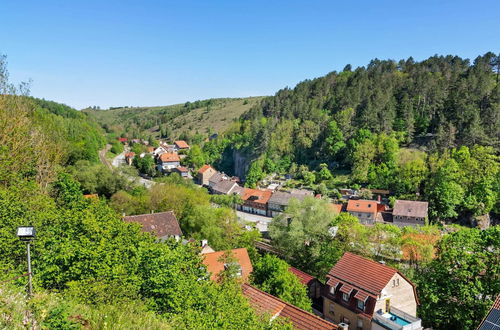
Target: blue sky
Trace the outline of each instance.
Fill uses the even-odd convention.
[[[418,60],[437,54],[450,54],[473,58],[488,51],[500,52],[500,1],[292,1],[217,1],[92,1],[36,1],[0,0],[0,7],[0,54],[8,55],[9,69],[13,83],[32,79],[31,94],[80,108],[96,104],[104,108],[112,106],[164,105],[214,97],[237,97],[275,94],[278,89],[343,68],[348,62],[354,66],[366,65],[372,58],[399,59],[411,56]]]

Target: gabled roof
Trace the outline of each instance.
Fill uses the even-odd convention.
[[[306,286],[316,278],[300,270],[290,266],[288,270],[296,276],[297,276],[301,283]]]
[[[248,200],[255,203],[264,204],[268,203],[268,202],[272,195],[272,192],[268,190],[263,190],[247,188],[244,188],[242,200],[246,201]]]
[[[309,195],[305,193],[293,192],[279,191],[275,191],[269,200],[269,202],[275,204],[285,206],[287,206],[292,198],[295,198],[299,200],[302,200]]]
[[[235,188],[235,186],[237,186],[239,185],[235,182],[227,180],[222,180],[215,184],[212,189],[213,190],[223,194],[228,194],[232,193]]]
[[[313,314],[299,308],[252,286],[247,284],[243,284],[242,289],[244,294],[248,299],[252,307],[259,313],[269,313],[273,319],[278,316],[288,319],[293,325],[294,329],[307,329],[309,330],[316,329],[320,330],[325,329],[339,329],[336,325],[320,318]]]
[[[500,294],[499,294],[496,299],[487,315],[483,320],[478,328],[478,330],[499,330],[500,328]]]
[[[329,285],[337,280],[363,290],[374,296],[381,294],[382,289],[388,284],[391,279],[398,271],[395,269],[349,252],[346,252],[330,271],[327,276],[330,278],[327,283]]]
[[[177,154],[173,153],[163,153],[162,155],[161,153],[160,160],[163,162],[179,162],[180,160],[179,156]]]
[[[173,211],[169,211],[157,213],[147,214],[130,216],[126,216],[122,219],[127,222],[131,222],[138,223],[142,225],[142,231],[149,232],[154,234],[160,238],[167,236],[182,236],[182,232],[176,217]]]
[[[180,172],[189,172],[189,171],[186,167],[180,166],[177,167],[173,170],[176,170]]]
[[[223,255],[228,251],[216,251],[218,252],[207,253],[203,254],[203,264],[207,265],[207,269],[211,274],[211,279],[215,281],[218,277],[218,274],[225,269],[224,266]],[[242,278],[246,281],[253,270],[253,266],[252,265],[246,248],[239,248],[237,249],[230,250],[232,253],[232,257],[237,261],[241,268],[242,272]]]
[[[214,169],[209,165],[206,164],[204,165],[199,169],[198,173],[202,174],[203,173],[209,169]]]
[[[376,213],[377,211],[377,202],[372,200],[349,200],[348,203],[347,207],[347,211],[353,212],[372,213]]]
[[[174,144],[178,147],[176,148],[183,149],[188,149],[190,148],[188,144],[183,140],[177,140],[179,141],[175,141]]]
[[[393,214],[395,216],[399,216],[416,217],[423,218],[427,217],[428,213],[428,202],[415,201],[403,200],[396,200],[394,205]]]
[[[228,179],[226,175],[223,173],[219,172],[215,172],[209,179],[209,183],[215,184],[221,181],[226,180]]]

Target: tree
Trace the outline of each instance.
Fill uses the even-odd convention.
[[[323,163],[321,164],[320,165],[320,171],[318,172],[318,176],[319,180],[323,181],[327,181],[332,179],[333,177],[332,173],[329,170],[327,164]]]
[[[344,137],[342,132],[339,128],[336,121],[332,120],[328,125],[327,133],[327,137],[325,139],[326,148],[329,156],[332,159],[336,159],[338,153],[342,151],[345,147]]]
[[[331,258],[335,260],[336,256],[333,252],[326,256],[324,252],[328,245],[333,241],[329,230],[333,225],[335,215],[331,210],[326,201],[307,196],[302,202],[292,198],[284,213],[273,219],[269,227],[269,232],[274,244],[284,255],[287,261],[305,271],[314,274],[325,274],[331,266],[325,267],[324,262],[330,263]]]
[[[289,271],[289,265],[284,261],[275,256],[268,254],[266,254],[253,264],[253,271],[251,275],[252,283],[260,289],[287,302],[288,302],[295,306],[311,312],[311,301],[307,295],[307,289],[294,274]]]
[[[495,297],[500,291],[500,260],[499,256],[500,242],[500,229],[497,225],[483,231],[478,229],[462,228],[455,232],[444,236],[438,245],[438,256],[427,266],[415,275],[421,303],[419,307],[419,312],[424,323],[436,329],[470,329],[478,325],[487,312]]]

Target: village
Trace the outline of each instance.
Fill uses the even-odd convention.
[[[325,279],[319,279],[291,266],[289,270],[307,289],[307,294],[313,304],[313,314],[301,309],[251,285],[248,280],[254,268],[246,248],[231,249],[232,262],[228,265],[223,258],[228,251],[214,251],[206,239],[199,242],[185,239],[174,212],[169,211],[139,215],[124,216],[122,220],[140,224],[143,231],[153,233],[161,242],[173,238],[186,244],[199,245],[210,279],[217,281],[221,273],[231,267],[236,267],[236,274],[244,283],[241,289],[257,312],[269,314],[271,321],[279,316],[289,318],[296,329],[397,329],[414,330],[423,329],[421,319],[416,316],[419,302],[414,284],[399,271],[380,262],[374,261],[347,251],[332,268]],[[267,223],[284,212],[292,199],[303,200],[307,197],[322,199],[321,195],[309,189],[281,189],[279,182],[273,182],[266,187],[253,189],[242,186],[239,178],[227,175],[206,164],[193,174],[190,169],[181,165],[190,147],[185,141],[176,141],[172,144],[161,143],[157,148],[148,146],[147,150],[155,160],[157,170],[165,175],[175,173],[187,180],[191,180],[215,195],[237,196],[242,200],[233,206],[244,223],[252,222],[265,239],[255,244],[260,252],[280,255],[267,238]],[[371,226],[377,223],[389,223],[400,227],[425,225],[427,220],[428,203],[419,201],[395,200],[393,207],[389,206],[389,191],[373,189],[367,191],[373,199],[363,199],[367,192],[351,189],[340,189],[342,198],[334,201],[328,200],[331,211],[335,214],[346,212],[357,218],[362,225]],[[134,157],[145,157],[145,154],[137,155],[130,151],[125,153],[125,164],[132,165]],[[128,143],[123,137],[119,142]],[[134,143],[143,143],[139,139]]]

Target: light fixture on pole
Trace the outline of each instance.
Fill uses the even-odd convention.
[[[28,270],[29,282],[29,286],[28,290],[29,296],[32,296],[32,277],[31,264],[30,247],[30,243],[34,238],[35,240],[36,232],[35,227],[31,226],[21,226],[17,228],[17,236],[21,239],[19,240],[23,241],[27,243],[27,252]]]

